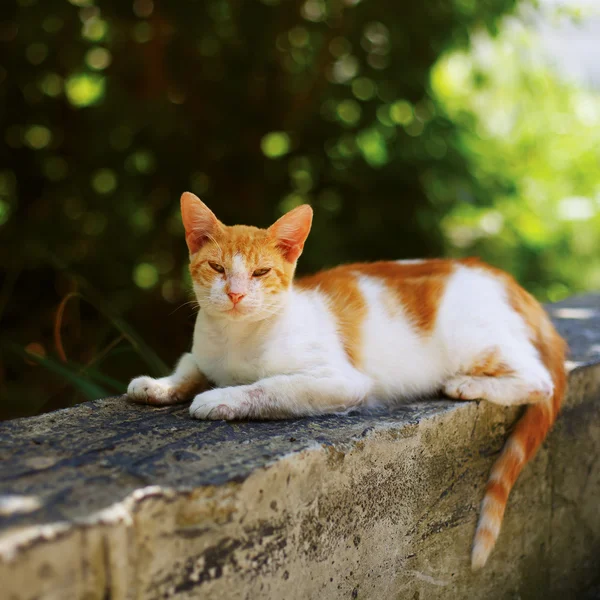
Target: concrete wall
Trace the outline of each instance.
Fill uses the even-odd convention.
[[[470,546],[482,493],[489,469],[519,411],[479,403],[425,402],[378,414],[363,413],[279,422],[251,423],[202,423],[188,419],[186,407],[157,409],[129,405],[121,398],[98,401],[34,418],[11,421],[0,426],[0,599],[138,598],[303,599],[312,598],[435,599],[578,598],[600,575],[600,296],[590,296],[551,306],[550,312],[572,346],[569,397],[559,422],[538,455],[525,470],[511,497],[500,541],[486,569],[473,575],[469,568]]]

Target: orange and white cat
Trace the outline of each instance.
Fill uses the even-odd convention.
[[[163,378],[138,377],[129,384],[128,395],[133,401],[161,406],[191,399],[190,414],[197,419],[272,419],[337,412],[361,405],[392,405],[402,399],[421,397],[442,391],[451,398],[466,400],[482,399],[505,406],[529,404],[494,466],[485,493],[472,553],[473,568],[484,566],[498,536],[509,492],[524,464],[532,457],[556,418],[565,391],[564,344],[539,304],[506,273],[474,260],[410,260],[346,265],[293,281],[295,267],[311,228],[312,210],[306,205],[295,208],[266,230],[245,226],[226,227],[194,194],[184,193],[180,201],[190,256],[190,270],[199,307],[191,352],[183,355],[173,374]]]

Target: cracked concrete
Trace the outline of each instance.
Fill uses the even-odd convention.
[[[486,569],[474,575],[469,571],[469,550],[481,496],[489,469],[519,411],[475,402],[430,401],[399,407],[392,411],[263,423],[196,422],[188,418],[186,407],[156,409],[130,405],[120,398],[102,400],[34,418],[17,420],[0,425],[3,458],[0,468],[0,597],[9,599],[182,598],[246,599],[265,598],[375,598],[423,599],[452,598],[575,598],[600,576],[600,296],[586,296],[548,307],[552,317],[571,345],[569,397],[557,426],[518,482],[511,497],[499,543]]]

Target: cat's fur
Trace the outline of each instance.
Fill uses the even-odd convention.
[[[452,398],[463,400],[483,399],[502,405],[529,404],[493,468],[484,497],[472,553],[472,567],[483,567],[497,539],[509,493],[524,464],[533,456],[557,416],[565,390],[564,344],[539,304],[508,275],[476,260],[414,260],[346,265],[293,282],[295,266],[311,227],[312,211],[306,204],[291,211],[266,230],[243,226],[225,227],[197,197],[187,192],[181,197],[182,213],[190,255],[190,270],[199,307],[191,352],[183,355],[173,375],[159,379],[140,377],[129,383],[128,394],[133,401],[161,405],[192,399],[190,414],[197,419],[254,419],[294,417],[340,411],[363,404],[393,404],[401,398],[415,398],[441,391]]]

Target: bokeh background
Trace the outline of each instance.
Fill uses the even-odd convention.
[[[179,213],[179,195],[187,189],[196,193],[227,223],[267,225],[293,206],[309,201],[315,209],[315,223],[299,268],[302,273],[350,260],[475,255],[509,271],[541,301],[554,301],[583,290],[600,289],[600,15],[597,1],[435,0],[408,3],[380,0],[2,0],[0,10],[0,415],[4,418],[34,414],[123,391],[130,377],[143,373],[162,375],[190,345],[194,314],[187,271],[187,254]]]

